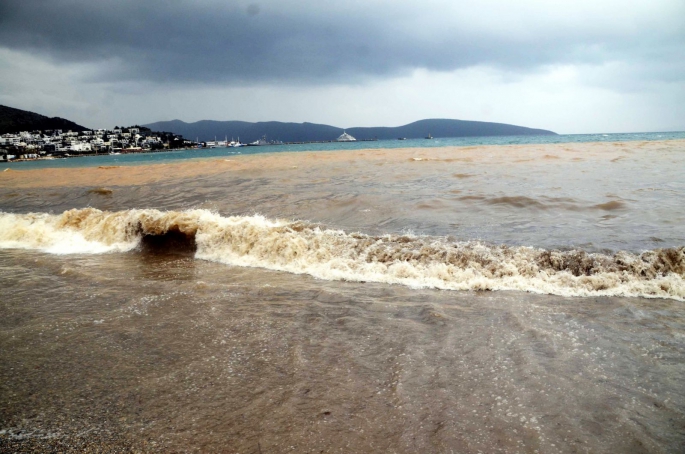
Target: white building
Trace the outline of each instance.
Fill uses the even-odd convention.
[[[91,145],[90,143],[82,142],[72,142],[70,147],[71,151],[78,152],[88,152],[92,151]]]

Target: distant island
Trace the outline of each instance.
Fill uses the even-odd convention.
[[[354,127],[345,129],[323,124],[270,122],[214,121],[207,120],[190,123],[177,120],[124,127],[115,126],[111,129],[90,129],[68,120],[57,117],[52,118],[36,113],[0,105],[0,161],[93,155],[108,153],[112,154],[194,148],[209,148],[250,145],[270,145],[290,143],[366,141],[371,140],[400,140],[416,138],[430,138],[541,135],[557,135],[551,131],[498,123],[444,119],[427,119],[397,127]]]
[[[334,140],[342,134],[347,133],[359,140],[377,139],[382,140],[394,140],[402,138],[422,138],[430,136],[437,138],[495,136],[546,135],[556,135],[556,133],[548,130],[531,128],[500,123],[446,119],[425,119],[402,126],[394,127],[361,127],[341,128],[329,125],[309,123],[262,122],[224,121],[204,120],[192,123],[187,123],[181,120],[163,121],[142,125],[153,130],[171,131],[188,138],[200,141],[209,141],[217,139],[238,138],[244,143],[258,140],[265,136],[270,139],[285,142],[310,142]]]

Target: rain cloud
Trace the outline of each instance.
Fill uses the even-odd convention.
[[[185,120],[306,121],[340,126],[397,126],[424,118],[449,118],[502,122],[569,133],[685,130],[685,2],[681,0],[583,0],[550,2],[539,0],[432,0],[414,1],[392,0],[281,0],[135,0],[0,0],[0,104],[71,119],[85,125],[107,127],[122,123],[145,123],[176,118]]]
[[[447,1],[402,2],[381,0],[339,2],[315,0],[283,1],[208,1],[164,0],[100,2],[77,0],[66,1],[12,0],[0,3],[0,46],[46,58],[57,64],[94,63],[99,68],[88,76],[96,81],[146,81],[161,84],[214,84],[243,85],[261,83],[312,84],[363,83],[369,79],[399,77],[417,68],[433,71],[448,71],[477,66],[499,68],[515,74],[533,72],[550,65],[599,65],[615,63],[653,69],[630,72],[625,78],[684,80],[685,5],[682,1],[642,2],[594,2],[584,1],[549,4],[545,2]]]

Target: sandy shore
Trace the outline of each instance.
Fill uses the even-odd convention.
[[[183,180],[224,173],[238,173],[253,176],[261,174],[295,170],[306,167],[307,171],[363,162],[367,165],[379,165],[405,163],[440,168],[446,163],[473,163],[499,165],[518,165],[533,162],[540,165],[546,161],[557,163],[564,159],[570,163],[591,160],[607,163],[622,159],[631,153],[685,150],[685,140],[670,140],[666,141],[570,143],[561,144],[420,148],[388,149],[370,149],[328,152],[283,152],[202,159],[133,166],[111,166],[22,170],[11,169],[0,172],[0,188],[89,187],[103,187],[147,184],[169,180]],[[656,153],[654,159],[660,159]]]

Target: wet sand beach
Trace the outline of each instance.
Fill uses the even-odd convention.
[[[685,258],[684,140],[669,141],[280,153],[148,165],[100,168],[11,170],[0,175],[0,452],[399,452],[539,452],[680,452],[685,444]]]

